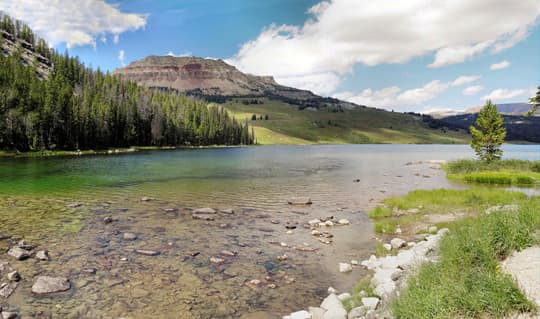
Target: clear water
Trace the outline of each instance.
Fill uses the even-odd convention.
[[[365,272],[358,268],[349,275],[337,272],[337,262],[366,258],[375,245],[371,225],[364,213],[384,197],[420,188],[463,187],[449,182],[433,164],[416,162],[428,160],[447,160],[473,157],[473,151],[465,145],[325,145],[321,146],[283,146],[141,152],[137,154],[66,158],[26,159],[0,159],[0,232],[32,241],[51,251],[51,261],[45,263],[9,261],[26,279],[7,301],[0,300],[0,305],[7,303],[26,316],[61,318],[149,318],[278,318],[289,311],[319,303],[329,285],[348,290]],[[38,298],[30,293],[33,276],[37,274],[66,275],[74,285],[69,293]],[[334,241],[330,246],[319,242],[302,226],[312,218],[331,216],[350,219],[352,225],[332,229]],[[504,150],[507,158],[540,159],[540,147],[533,145],[505,145]],[[189,209],[198,207],[233,208],[235,215],[217,215],[214,221],[193,220]],[[314,204],[308,207],[291,207],[286,202],[292,196],[310,196]],[[133,249],[152,249],[160,251],[160,256],[151,257],[137,254]],[[126,242],[121,235],[125,232],[137,233],[138,240]],[[223,249],[238,253],[235,257],[219,255]],[[102,222],[104,216],[111,216],[117,221],[106,225]],[[211,256],[225,259],[222,264],[210,263]],[[66,205],[75,202],[84,203],[81,207],[69,209]],[[155,197],[156,201],[142,202],[141,196]],[[94,267],[97,274],[87,274],[81,270]],[[0,241],[0,249],[10,246],[9,240]],[[286,224],[298,226],[289,235]],[[287,261],[278,262],[277,256],[287,255]],[[249,284],[252,279],[261,280],[261,285]],[[173,213],[164,208],[177,208]]]

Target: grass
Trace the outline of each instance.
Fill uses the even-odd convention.
[[[423,264],[415,275],[410,277],[406,288],[392,304],[393,315],[397,318],[412,318],[416,319],[429,318],[501,318],[513,312],[531,312],[535,310],[534,304],[527,300],[512,278],[500,270],[499,262],[515,250],[519,250],[539,243],[540,218],[538,197],[519,208],[518,212],[499,211],[488,215],[481,215],[454,222],[450,227],[450,233],[442,239],[440,246],[440,258],[438,263]]]
[[[458,160],[442,166],[447,172],[449,178],[454,180],[463,181],[470,183],[504,185],[533,186],[537,185],[540,180],[540,161],[512,160],[504,160],[494,161],[489,163],[476,160]]]
[[[362,108],[333,113],[323,108],[317,111],[304,110],[300,111],[295,106],[279,101],[266,99],[260,99],[263,104],[251,105],[244,105],[241,99],[235,99],[223,104],[229,113],[240,121],[248,120],[249,124],[253,125],[257,141],[262,144],[334,144],[353,143],[357,144],[374,143],[417,144],[438,143],[443,144],[460,143],[467,143],[469,137],[465,132],[447,131],[431,129],[418,117],[406,114],[382,111],[370,108]],[[258,117],[268,115],[270,119],[252,121],[251,118],[255,113]]]
[[[379,233],[394,234],[398,226],[404,226],[420,220],[426,215],[433,213],[442,214],[457,213],[467,215],[474,214],[485,211],[489,207],[497,205],[520,205],[530,201],[526,194],[517,192],[513,192],[497,189],[477,187],[465,190],[444,189],[426,190],[419,190],[413,191],[404,196],[398,196],[390,197],[382,201],[383,206],[374,208],[368,215],[375,223],[375,231]]]
[[[370,283],[370,277],[365,277],[358,282],[353,288],[351,292],[351,297],[343,299],[342,303],[347,311],[348,312],[354,308],[362,305],[361,299],[365,297],[374,297],[376,296],[373,291],[373,289]]]

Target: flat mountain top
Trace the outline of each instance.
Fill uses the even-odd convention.
[[[141,60],[134,62],[125,67],[115,70],[113,73],[125,79],[130,80],[147,87],[162,89],[173,89],[186,94],[202,97],[212,102],[219,97],[268,97],[299,106],[303,108],[319,108],[327,106],[336,106],[349,109],[357,106],[351,103],[318,96],[309,91],[289,87],[278,84],[272,76],[259,76],[243,73],[233,66],[220,59],[208,59],[196,57],[149,56]]]

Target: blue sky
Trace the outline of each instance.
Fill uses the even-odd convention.
[[[540,82],[540,30],[538,25],[540,3],[535,0],[479,0],[454,0],[447,2],[424,0],[393,1],[347,0],[318,1],[314,0],[220,0],[124,0],[3,0],[0,9],[26,22],[61,51],[67,49],[87,64],[97,68],[112,70],[149,55],[190,55],[223,59],[246,72],[264,75],[274,75],[277,81],[283,84],[311,90],[321,95],[338,97],[362,104],[396,110],[425,112],[436,109],[460,110],[479,105],[489,97],[497,103],[526,102]]]

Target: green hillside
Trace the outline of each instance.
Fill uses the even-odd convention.
[[[443,129],[431,129],[423,122],[421,117],[408,114],[390,112],[371,108],[360,107],[356,109],[339,111],[331,108],[309,109],[298,110],[296,106],[290,105],[284,102],[265,98],[258,98],[259,104],[245,104],[253,99],[245,99],[235,98],[222,104],[237,120],[242,121],[248,119],[250,125],[254,128],[256,141],[260,144],[292,144],[359,143],[381,143],[410,144],[437,143],[444,144],[467,143],[469,138],[466,132]],[[253,114],[257,116],[257,120],[252,120]],[[268,120],[264,119],[268,114]]]

